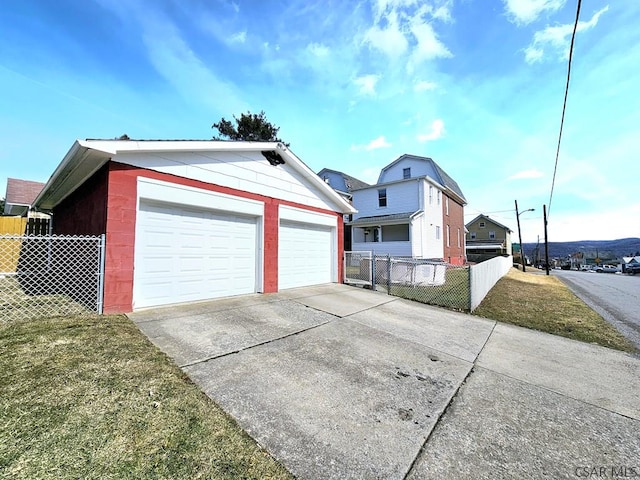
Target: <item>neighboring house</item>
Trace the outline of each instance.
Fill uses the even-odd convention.
[[[492,219],[485,215],[481,214],[466,225],[467,232],[466,245],[467,260],[473,262],[481,262],[498,256],[511,255],[512,253],[511,229]]]
[[[353,190],[368,187],[368,184],[356,178],[339,171],[326,168],[324,168],[316,174],[341,195],[347,199],[352,201],[352,194]]]
[[[339,171],[324,168],[317,174],[320,178],[331,186],[338,193],[350,202],[352,201],[352,193],[354,189],[365,188],[370,185],[356,178]],[[351,226],[345,223],[352,221],[352,215],[345,215],[344,244],[345,250],[351,250],[352,242],[352,237]]]
[[[623,256],[622,259],[621,266],[621,270],[623,273],[626,272],[628,266],[635,265],[639,265],[640,263],[640,256]]]
[[[34,201],[45,185],[44,183],[24,180],[12,178],[8,178],[6,191],[4,208],[2,213],[5,215],[20,216],[33,216],[31,209]]]
[[[343,215],[354,212],[354,208],[281,143],[265,142],[88,140],[75,142],[35,201],[35,207],[53,212],[53,233],[70,235],[106,235],[104,287],[104,313],[127,312],[141,308],[258,292],[268,293],[299,286],[342,281]]]
[[[464,207],[466,200],[458,184],[430,158],[405,154],[381,170],[377,184],[352,190],[353,205],[359,213],[353,215],[352,228],[352,250],[372,251],[377,254],[444,260],[449,263],[461,265],[465,262],[464,233]]]

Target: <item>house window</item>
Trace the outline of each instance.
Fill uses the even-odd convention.
[[[448,217],[449,214],[449,198],[447,197],[445,197],[445,212]]]
[[[429,186],[429,204],[432,205],[433,203],[433,186]]]
[[[411,169],[409,168],[403,168],[403,179],[407,179],[411,178]]]
[[[476,238],[476,232],[470,232],[470,238],[471,240],[475,240]]]
[[[441,192],[439,191],[437,191],[437,204],[440,205],[441,203]]]
[[[460,247],[461,247],[461,239],[460,230],[458,227],[457,232],[457,246]]]
[[[382,242],[407,241],[409,241],[409,224],[400,224],[398,225],[387,225],[381,227],[382,231]]]
[[[448,224],[446,227],[446,237],[447,247],[450,247],[450,227]]]
[[[436,226],[436,239],[440,239],[440,226]]]
[[[386,189],[379,189],[378,192],[378,197],[379,207],[386,207],[387,205],[387,194]]]
[[[489,231],[489,238],[493,240],[496,238],[495,231]]]
[[[485,228],[486,225],[485,222],[479,222],[479,228]]]

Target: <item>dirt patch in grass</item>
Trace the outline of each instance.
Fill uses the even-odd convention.
[[[288,472],[253,441],[239,426],[202,392],[124,316],[86,316],[23,321],[0,324],[0,474],[0,478],[23,479],[62,479],[155,478],[180,479],[243,478],[269,479],[292,478]]]
[[[514,268],[496,284],[477,309],[472,313],[479,316],[559,335],[570,338],[630,352],[635,351],[634,346],[612,326],[577,297],[556,277],[530,272],[524,273]]]

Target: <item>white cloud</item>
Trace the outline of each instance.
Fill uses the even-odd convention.
[[[544,174],[543,173],[535,169],[529,169],[531,170],[527,170],[521,171],[507,178],[510,180],[527,179],[531,179],[540,178],[544,176]]]
[[[436,22],[448,23],[453,21],[451,14],[451,0],[437,0],[429,4],[418,5],[421,3],[414,0],[380,0],[375,4],[374,15],[374,23],[365,33],[364,42],[391,58],[400,58],[408,53],[410,57],[410,71],[424,61],[439,58],[451,57],[452,55],[448,48],[439,40],[434,28]]]
[[[182,96],[190,101],[198,103],[204,103],[215,111],[230,112],[244,111],[248,105],[240,98],[233,85],[220,78],[204,64],[202,60],[194,53],[182,37],[176,27],[165,18],[155,22],[149,18],[142,21],[144,33],[143,37],[150,61],[159,74],[179,92]]]
[[[388,148],[392,146],[386,139],[385,136],[381,136],[364,145],[352,145],[350,149],[353,151],[360,151],[364,150],[366,151],[370,151],[383,148]]]
[[[416,138],[420,143],[437,140],[443,136],[445,132],[444,122],[440,119],[435,119],[431,124],[429,129],[426,133],[418,134]]]
[[[159,10],[146,9],[134,2],[126,5],[116,0],[99,0],[101,5],[123,19],[136,22],[150,63],[164,80],[174,88],[179,95],[191,103],[200,105],[205,104],[214,111],[226,113],[246,111],[248,106],[232,83],[226,81],[207,66],[203,60],[196,55],[175,23]]]
[[[365,150],[369,150],[367,151],[383,148],[387,148],[392,146],[391,144],[387,142],[384,136],[381,136],[371,141],[365,148]]]
[[[232,43],[246,43],[247,33],[246,31],[242,31],[234,34],[230,36],[229,41]]]
[[[437,58],[445,58],[453,56],[446,46],[439,40],[431,24],[424,21],[414,19],[411,25],[411,30],[417,42],[410,59],[409,66],[410,71],[423,62],[427,60],[431,60]]]
[[[307,45],[306,49],[309,53],[315,57],[322,58],[329,56],[330,50],[326,45],[319,43],[312,43]]]
[[[546,49],[551,50],[561,59],[567,59],[570,44],[570,40],[573,30],[574,24],[562,24],[564,25],[548,26],[543,30],[537,31],[534,35],[533,41],[525,50],[525,61],[531,64],[542,60]],[[585,31],[596,26],[601,15],[607,11],[609,7],[607,5],[593,15],[589,21],[579,21],[575,32]]]
[[[380,78],[380,75],[370,74],[369,75],[365,75],[355,78],[353,82],[359,89],[359,93],[362,95],[367,95],[374,96],[376,93],[375,89],[376,85]]]
[[[369,167],[362,170],[356,177],[367,183],[372,184],[376,184],[378,180],[380,172],[383,167]]]
[[[365,34],[365,41],[375,48],[381,51],[389,57],[398,57],[405,53],[408,47],[408,42],[404,34],[400,29],[398,25],[398,17],[396,11],[391,11],[386,18],[386,28],[381,28],[376,25],[372,26]]]
[[[426,91],[433,90],[437,87],[437,84],[433,82],[425,81],[416,81],[414,84],[414,91],[419,93],[420,92]]]
[[[508,16],[513,23],[521,25],[525,25],[534,22],[544,12],[554,13],[563,7],[567,0],[504,0],[505,8]]]

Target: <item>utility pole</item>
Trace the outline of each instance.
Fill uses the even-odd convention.
[[[545,245],[545,255],[546,271],[547,277],[550,273],[549,264],[548,239],[547,230],[547,214],[546,205],[547,204],[543,205],[544,228],[544,233],[545,239],[544,237]]]
[[[521,231],[519,216],[517,200],[515,200],[515,206],[517,221],[518,232],[520,245],[520,255],[522,266],[522,271],[526,273],[526,262],[524,254],[524,250],[522,242]]]

